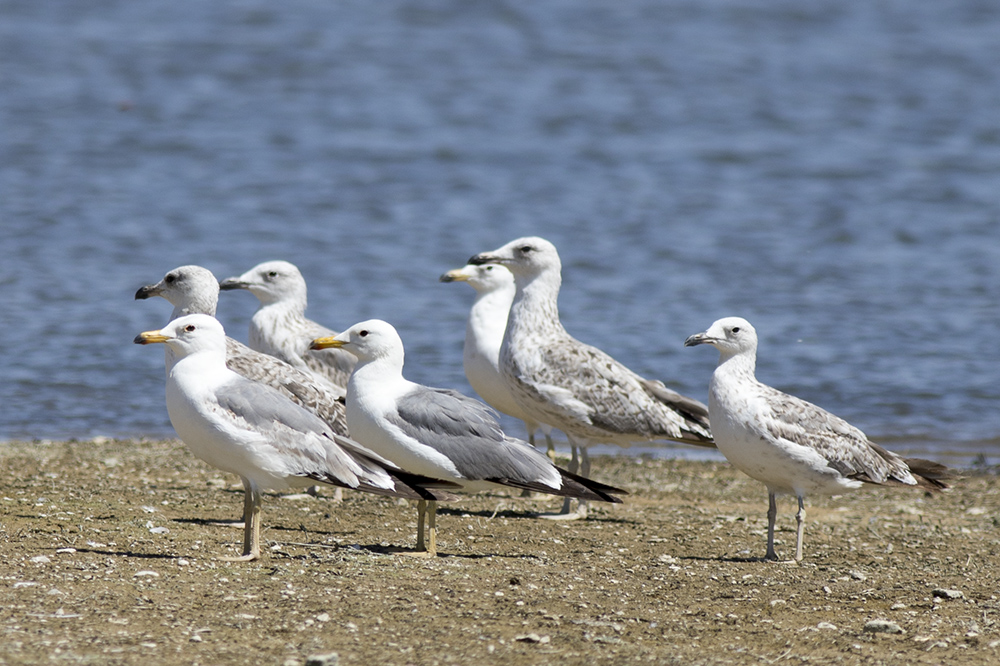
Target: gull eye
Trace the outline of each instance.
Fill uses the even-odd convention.
[[[487,266],[483,269],[487,272],[489,272],[493,270],[494,268],[494,266]]]
[[[359,332],[359,336],[362,337],[366,337],[369,335],[369,331],[367,330],[362,330]]]
[[[732,333],[737,333],[740,331],[740,327],[733,327],[731,330]]]
[[[196,329],[195,325],[191,324],[188,325],[183,329],[187,332],[192,332],[196,330]]]
[[[168,284],[172,284],[176,279],[175,275],[171,274],[169,274],[165,277],[164,281]]]
[[[278,272],[273,270],[267,273],[267,277],[270,278],[274,278],[278,276]]]
[[[529,245],[525,245],[519,248],[519,252],[526,254],[531,252],[534,250],[533,246]]]

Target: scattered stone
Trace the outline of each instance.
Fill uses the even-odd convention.
[[[328,613],[324,612],[317,615],[315,619],[320,622],[324,623],[329,622],[331,618]]]
[[[933,597],[948,600],[955,600],[964,598],[964,593],[959,590],[939,588],[932,591]]]
[[[890,608],[890,610],[903,610],[907,608],[907,605],[903,603],[894,603]]]
[[[551,640],[549,636],[541,636],[535,633],[529,633],[531,634],[522,635],[515,637],[515,641],[519,642],[535,644],[547,644]]]
[[[852,570],[848,573],[854,580],[863,581],[867,580],[867,576],[862,572],[856,570]]]
[[[68,547],[66,548],[62,548],[55,550],[56,554],[72,554],[77,552],[75,548]]]
[[[817,624],[817,629],[824,630],[837,630],[837,626],[831,623],[827,622],[821,622]]]
[[[335,652],[330,652],[332,653],[312,655],[308,657],[305,662],[305,666],[338,666],[339,662],[339,655]]]
[[[51,562],[50,558],[44,555],[40,555],[30,558],[30,561],[37,564],[46,564]]]
[[[159,574],[157,572],[150,570],[141,570],[132,575],[135,577],[159,577]]]
[[[904,632],[898,624],[889,620],[881,619],[876,619],[868,622],[864,625],[863,630],[864,632],[875,633],[884,633],[899,634]]]

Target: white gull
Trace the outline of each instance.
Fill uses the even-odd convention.
[[[719,363],[712,376],[709,388],[709,414],[717,447],[733,465],[767,487],[769,499],[766,560],[775,560],[774,539],[777,494],[791,494],[798,498],[795,562],[801,561],[805,517],[804,498],[807,494],[839,494],[861,487],[863,483],[920,486],[927,489],[940,489],[948,487],[943,481],[949,474],[944,465],[920,459],[905,459],[871,442],[861,430],[820,407],[761,383],[755,377],[757,338],[755,330],[744,318],[730,317],[715,321],[707,331],[688,337],[684,346],[711,344],[720,351]]]
[[[286,261],[268,261],[254,267],[240,276],[227,278],[220,283],[220,290],[247,289],[258,298],[260,305],[251,320],[248,343],[251,348],[274,356],[297,368],[308,371],[337,387],[344,387],[355,363],[353,355],[338,350],[316,351],[308,348],[314,338],[336,335],[336,332],[304,317],[307,306],[307,289],[305,280],[296,266]]]
[[[415,499],[448,499],[448,494],[426,488],[451,485],[409,474],[355,442],[331,432],[326,423],[270,387],[248,379],[226,368],[225,334],[222,325],[210,315],[192,314],[174,320],[161,330],[140,333],[135,339],[135,344],[166,343],[176,358],[166,380],[166,404],[172,425],[192,453],[212,466],[239,475],[245,490],[243,555],[222,560],[240,561],[259,558],[260,509],[263,490],[305,487],[318,482],[385,495]]]
[[[506,486],[557,495],[618,503],[624,491],[572,474],[554,466],[546,456],[525,442],[508,437],[500,428],[495,414],[487,405],[452,390],[427,387],[403,378],[404,348],[396,329],[382,320],[369,320],[355,325],[339,335],[315,340],[313,347],[339,347],[354,353],[359,360],[347,386],[347,417],[352,436],[365,446],[411,472],[456,483],[465,491],[477,491]],[[436,555],[435,502],[419,504],[417,550]],[[429,512],[429,545],[423,540],[425,511]]]
[[[516,289],[500,354],[500,371],[516,401],[532,418],[562,430],[573,445],[574,458],[569,470],[576,471],[576,451],[581,453],[580,471],[586,477],[589,473],[590,464],[586,447],[600,442],[627,446],[637,441],[668,440],[714,448],[709,426],[707,408],[701,403],[671,390],[660,382],[641,377],[599,349],[581,342],[569,335],[560,322],[557,303],[561,282],[561,264],[557,250],[550,242],[538,237],[528,237],[515,240],[493,251],[479,254],[468,260],[473,265],[500,263],[514,274]],[[566,517],[586,516],[586,505],[582,501],[576,514],[570,514],[568,503],[564,504],[563,513]]]
[[[535,434],[540,428],[545,436],[549,458],[554,457],[554,445],[551,438],[551,426],[539,423],[529,416],[515,400],[500,373],[499,357],[511,304],[516,290],[513,276],[508,269],[498,264],[470,265],[447,272],[440,277],[441,282],[464,281],[475,289],[476,297],[471,307],[467,322],[463,354],[463,368],[470,385],[485,402],[498,411],[523,421],[527,431],[529,444],[535,445]]]

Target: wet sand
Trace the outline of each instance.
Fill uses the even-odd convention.
[[[632,491],[624,505],[594,505],[588,521],[554,522],[532,517],[559,508],[556,498],[481,493],[442,507],[438,519],[440,557],[430,561],[395,553],[413,547],[416,510],[408,503],[345,490],[342,504],[325,488],[319,497],[266,495],[263,512],[264,558],[240,565],[214,559],[239,553],[242,492],[238,479],[198,462],[178,441],[111,441],[0,443],[0,664],[306,664],[309,657],[337,652],[340,664],[744,664],[748,663],[979,664],[1000,660],[1000,499],[996,470],[968,471],[952,491],[932,496],[903,488],[867,488],[845,497],[808,499],[804,563],[764,563],[767,498],[764,488],[724,463],[659,460],[623,456],[595,458],[594,477]],[[794,500],[779,499],[778,554],[788,557],[794,548]]]

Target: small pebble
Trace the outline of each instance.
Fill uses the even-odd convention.
[[[50,558],[44,555],[40,555],[31,558],[30,561],[34,563],[43,564],[51,562]]]
[[[159,577],[159,574],[157,572],[150,570],[143,570],[135,573],[132,577]]]
[[[817,629],[824,630],[836,630],[837,626],[831,623],[827,622],[821,622],[817,624]]]
[[[875,620],[872,620],[866,623],[863,628],[863,631],[871,633],[889,633],[896,634],[903,633],[902,628],[894,622],[883,619],[879,619]]]
[[[305,662],[305,666],[338,666],[339,662],[339,657],[338,653],[332,652],[332,653],[312,655],[308,657]]]
[[[938,588],[932,591],[933,597],[950,600],[955,600],[964,598],[964,593],[959,590]]]
[[[515,641],[526,643],[539,644],[547,644],[551,640],[549,636],[541,636],[535,633],[528,634],[515,637]]]

